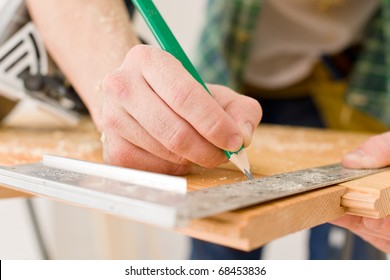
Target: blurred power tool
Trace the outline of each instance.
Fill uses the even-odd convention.
[[[30,21],[22,0],[7,1],[0,13],[0,124],[8,126],[29,127],[63,127],[77,125],[80,114],[87,112],[85,106],[61,73],[49,59],[43,43],[33,23]]]

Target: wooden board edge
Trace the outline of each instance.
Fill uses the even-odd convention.
[[[322,224],[337,218],[345,214],[344,208],[340,206],[341,197],[345,194],[346,188],[342,186],[333,186],[327,188],[289,197],[260,205],[225,213],[204,219],[194,220],[188,226],[177,231],[192,237],[241,250],[248,251],[258,248],[271,241],[286,235]],[[294,218],[299,218],[303,223],[294,222]],[[258,227],[259,224],[268,225],[264,227]],[[307,219],[302,219],[303,215]]]
[[[0,199],[15,198],[20,198],[33,197],[34,195],[29,193],[17,190],[10,187],[5,186],[1,185],[0,188]]]
[[[348,190],[341,200],[341,206],[345,207],[348,214],[371,217],[376,218],[380,217],[380,202],[379,204],[380,196],[380,191],[376,191],[372,193],[365,193],[354,190]]]
[[[346,208],[346,212],[349,214],[366,217],[375,218],[382,218],[390,215],[390,188],[376,189],[365,189],[357,188],[353,189],[349,187],[347,193],[343,196],[341,201],[341,205]]]
[[[249,247],[251,250],[262,246],[269,242],[284,236],[303,230],[309,229],[340,217],[345,214],[345,208],[340,206],[341,197],[346,193],[346,188],[342,186],[335,186],[310,192],[304,195],[284,199],[278,202],[279,211],[273,211],[275,205],[268,205],[268,209],[264,209],[264,214],[259,216],[253,217],[248,223],[251,227],[247,227],[244,236],[249,242]],[[265,226],[259,230],[256,224],[273,225],[271,226]]]

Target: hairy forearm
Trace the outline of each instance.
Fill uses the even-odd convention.
[[[26,0],[29,11],[43,38],[49,53],[75,88],[87,106],[97,126],[100,127],[100,117],[102,102],[101,81],[108,72],[120,66],[126,54],[131,47],[139,42],[132,28],[129,16],[122,0],[69,0],[65,1],[59,0]]]

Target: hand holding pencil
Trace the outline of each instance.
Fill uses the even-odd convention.
[[[103,85],[105,94],[102,117],[102,124],[105,135],[105,158],[108,163],[152,171],[173,174],[184,174],[188,172],[192,163],[205,167],[214,167],[228,160],[223,151],[239,151],[243,145],[249,145],[254,128],[258,125],[261,117],[261,108],[256,100],[243,96],[223,86],[208,85],[211,95],[207,94],[207,87],[199,81],[193,72],[189,71],[188,65],[184,64],[182,58],[152,46],[139,45],[130,50],[121,67],[106,76]]]
[[[152,0],[133,0],[134,4],[146,22],[162,49],[168,52],[181,62],[184,67],[193,77],[197,82],[203,86],[207,93],[211,95],[211,93],[195,68],[183,50],[168,26],[155,5]],[[239,149],[231,150],[223,150],[228,159],[246,175],[248,179],[253,179],[253,176],[250,170],[250,165],[243,145]],[[200,106],[204,105],[200,103],[195,105],[200,107]]]
[[[172,55],[154,46],[139,45],[131,49],[120,67],[105,77],[103,84],[104,98],[102,117],[102,129],[105,134],[105,159],[111,164],[164,173],[175,174],[186,174],[189,170],[191,162],[204,167],[211,168],[228,161],[222,149],[237,151],[245,141],[248,145],[252,135],[252,129],[257,126],[261,116],[261,109],[257,102],[250,98],[240,95],[224,86],[208,85],[213,97],[207,94],[204,89]]]

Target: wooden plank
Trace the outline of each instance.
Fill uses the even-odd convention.
[[[346,209],[350,213],[361,215],[375,214],[379,208],[383,209],[378,216],[384,216],[390,214],[385,205],[389,206],[390,197],[383,197],[390,189],[388,184],[383,179],[390,176],[390,172],[385,172],[342,184],[319,190],[236,211],[221,214],[210,218],[193,221],[188,227],[179,231],[196,238],[203,239],[239,249],[250,250],[265,244],[270,241],[290,233],[318,225],[336,218],[344,214]],[[337,131],[279,126],[260,126],[256,132],[251,146],[248,150],[248,154],[255,177],[280,173],[339,162],[343,154],[353,149],[371,135],[364,133],[349,133]],[[191,187],[196,186],[196,189],[244,179],[235,169],[234,165],[228,164],[219,168],[227,170],[209,171],[204,169],[196,174],[188,177]],[[342,199],[355,192],[368,201],[374,199],[366,192],[376,192],[375,200],[381,198],[381,203],[365,204],[365,213],[359,205],[355,209],[343,208]]]
[[[89,119],[84,119],[79,126],[75,128],[53,130],[45,129],[15,129],[0,127],[0,165],[10,165],[36,162],[41,160],[44,153],[77,158],[97,162],[101,162],[101,144],[99,139],[99,135]]]
[[[40,161],[44,153],[66,156],[97,162],[102,162],[101,153],[101,145],[97,131],[89,119],[81,120],[80,124],[77,128],[52,130],[44,129],[16,129],[0,127],[0,165],[11,165],[29,163]],[[0,198],[29,197],[32,195],[27,193],[18,191],[7,187],[0,187]]]
[[[390,214],[390,175],[390,171],[319,190],[235,211],[224,213],[204,219],[194,220],[185,228],[177,229],[183,234],[244,250],[254,249],[276,238],[329,221],[344,214],[345,212],[374,217],[382,217]],[[262,125],[256,130],[252,145],[247,150],[253,173],[257,177],[339,162],[343,154],[351,150],[370,136],[369,134],[280,126],[270,126]],[[101,162],[101,145],[98,134],[90,121],[86,120],[78,128],[69,130],[41,131],[0,128],[0,165],[8,165],[35,162],[40,160],[43,153],[47,153],[97,162]],[[188,175],[189,191],[244,180],[246,178],[231,164],[225,164],[219,168],[213,169],[196,168]],[[0,192],[0,196],[6,192]]]
[[[371,176],[348,182],[341,184],[343,186],[347,187],[347,193],[342,197],[341,204],[345,208],[347,213],[362,216],[377,218],[384,217],[390,215],[390,172],[382,172],[382,173],[371,175]]]
[[[346,188],[340,186],[336,186],[310,192],[302,195],[298,195],[252,207],[224,213],[211,217],[192,221],[186,228],[178,229],[178,231],[193,237],[206,240],[234,248],[248,251],[259,247],[275,239],[291,233],[312,227],[334,219],[343,215],[344,211],[340,204],[340,197],[346,192]]]

